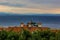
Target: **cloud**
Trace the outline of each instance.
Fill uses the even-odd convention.
[[[1,12],[14,13],[22,14],[29,13],[37,13],[42,14],[46,13],[50,14],[48,13],[55,14],[60,14],[60,8],[58,9],[59,8],[55,9],[52,9],[48,10],[40,9],[30,8],[26,8],[16,7],[6,6],[0,5],[0,12]]]
[[[54,15],[54,13],[58,14],[56,13],[60,14],[60,0],[0,0],[0,12],[6,12],[19,13],[53,13]]]
[[[29,8],[33,8],[42,9],[49,9],[60,8],[60,0],[0,0],[0,5],[12,6],[17,7]]]

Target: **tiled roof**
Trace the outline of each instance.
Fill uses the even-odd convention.
[[[0,28],[0,31],[4,29],[2,28]]]
[[[11,30],[15,32],[17,32],[21,31],[22,28],[26,30],[29,30],[31,32],[37,30],[39,30],[44,31],[50,29],[47,27],[29,27],[25,26],[23,27],[12,27],[4,28],[0,28],[0,30],[4,30],[3,29],[7,31],[11,31]],[[52,30],[50,31],[55,32],[60,31],[60,30]]]

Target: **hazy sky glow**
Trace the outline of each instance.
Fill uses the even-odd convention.
[[[60,14],[60,0],[0,0],[0,12],[6,12],[19,13],[47,13],[56,14]]]

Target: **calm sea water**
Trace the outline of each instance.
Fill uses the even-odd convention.
[[[0,16],[0,26],[19,26],[21,22],[24,22],[25,24],[31,20],[34,22],[41,22],[42,24],[42,26],[47,27],[56,28],[60,28],[60,16],[41,16],[35,15],[37,16],[31,15],[26,15],[28,16],[24,15],[19,15],[21,16]]]

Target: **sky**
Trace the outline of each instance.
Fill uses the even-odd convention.
[[[60,14],[60,0],[0,0],[0,12],[15,13],[22,14],[29,13],[33,13],[46,14],[46,13],[51,14]]]

